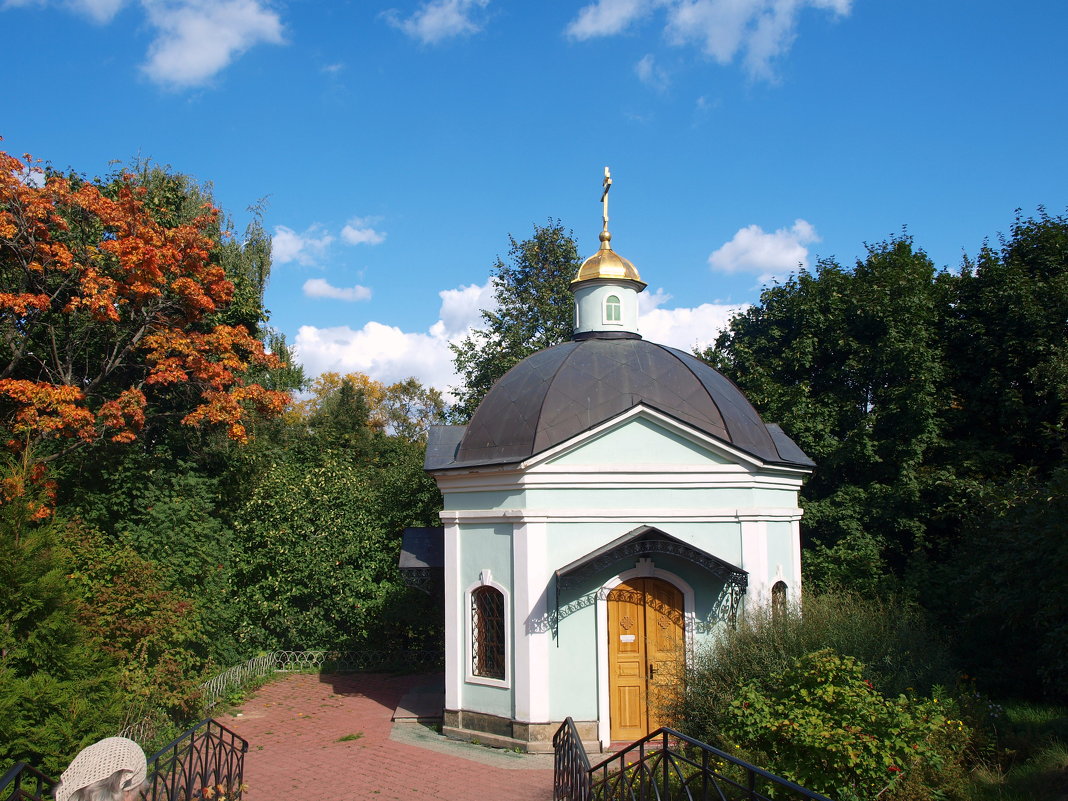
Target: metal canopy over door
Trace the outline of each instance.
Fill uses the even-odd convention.
[[[668,582],[653,578],[635,578],[620,584],[608,594],[610,736],[613,741],[633,741],[666,723],[664,712],[678,686],[685,663],[685,649],[682,593]]]

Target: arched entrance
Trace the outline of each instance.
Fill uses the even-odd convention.
[[[663,725],[665,708],[672,700],[685,666],[685,644],[683,594],[678,588],[663,579],[647,577],[628,579],[616,586],[607,596],[610,737],[612,741],[632,741]]]

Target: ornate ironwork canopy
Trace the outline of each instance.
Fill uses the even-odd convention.
[[[691,562],[732,586],[741,594],[746,590],[748,579],[747,572],[707,552],[674,537],[654,527],[641,526],[556,571],[557,592],[582,586],[585,581],[605,568],[625,559],[646,558],[661,554],[669,555]]]

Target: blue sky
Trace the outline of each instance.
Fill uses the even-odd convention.
[[[756,300],[761,282],[830,255],[847,264],[904,226],[939,266],[951,266],[1011,225],[1015,208],[1063,213],[1068,202],[1068,104],[1066,100],[1068,3],[1052,0],[1013,4],[978,0],[613,0],[517,3],[500,0],[395,0],[325,3],[259,0],[0,0],[0,69],[8,78],[0,147],[93,175],[141,155],[213,184],[217,201],[243,228],[248,206],[266,197],[265,225],[274,236],[275,265],[267,298],[273,322],[296,348],[309,373],[360,370],[387,382],[411,375],[443,388],[454,382],[447,344],[476,322],[493,259],[537,224],[556,217],[574,231],[584,255],[596,250],[603,165],[612,168],[611,224],[616,250],[633,261],[648,284],[642,328],[648,338],[687,348],[709,342],[732,308]]]

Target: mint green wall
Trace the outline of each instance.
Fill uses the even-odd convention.
[[[513,585],[512,568],[512,525],[503,523],[482,526],[462,525],[459,533],[461,567],[459,588],[462,593],[478,580],[481,570],[490,569],[493,582],[509,589],[506,613],[510,624],[513,615],[511,589]],[[512,689],[465,683],[462,686],[462,708],[509,718],[513,716],[514,702]],[[471,658],[469,637],[465,633],[463,649],[463,670],[466,677]],[[514,648],[510,648],[512,662],[509,667],[509,676],[514,677]],[[470,615],[468,604],[463,604],[461,614]],[[463,621],[463,631],[468,632],[469,620]]]
[[[680,465],[695,466],[713,464],[730,464],[728,460],[719,454],[699,446],[688,439],[666,429],[647,419],[637,418],[620,427],[609,431],[577,449],[550,460],[549,465],[615,465],[621,463]]]
[[[443,497],[445,510],[516,509],[525,506],[524,492],[520,491],[511,492],[507,491],[489,492],[459,492],[445,493]]]
[[[599,640],[607,636],[607,632],[597,631],[596,597],[598,590],[610,579],[634,567],[634,562],[620,562],[599,572],[581,589],[561,593],[556,637],[550,652],[550,715],[555,720],[571,715],[575,720],[596,718],[598,693],[597,648]],[[674,573],[694,589],[696,624],[691,642],[698,647],[712,636],[718,625],[715,615],[717,602],[723,589],[723,582],[690,562],[667,555],[654,556],[655,567]],[[549,566],[555,570],[628,532],[633,526],[602,523],[555,523],[548,526],[549,550],[555,563]],[[736,523],[710,524],[673,524],[661,525],[662,530],[737,565],[740,561],[740,526]],[[550,584],[549,598],[555,605],[555,585]]]

